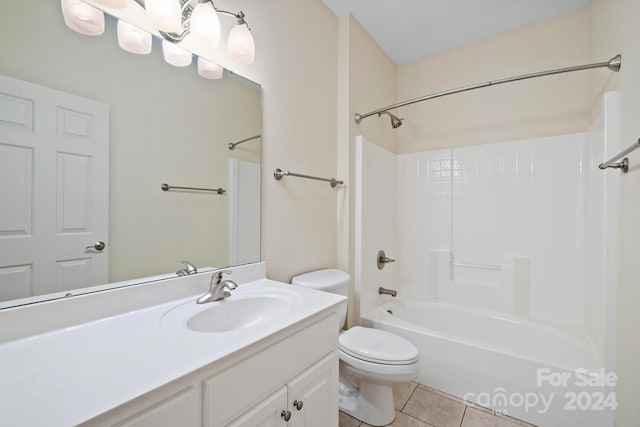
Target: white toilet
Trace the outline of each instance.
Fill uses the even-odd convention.
[[[339,341],[340,374],[339,405],[341,410],[362,421],[374,426],[382,426],[391,423],[395,417],[392,384],[409,382],[417,378],[419,367],[418,352],[415,346],[403,338],[386,331],[356,326],[340,334]],[[292,278],[292,284],[347,296],[350,275],[340,270],[328,269],[308,273]],[[339,314],[339,328],[343,325],[346,318],[346,306]]]

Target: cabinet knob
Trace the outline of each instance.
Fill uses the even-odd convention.
[[[286,421],[289,421],[291,417],[291,412],[289,411],[284,411],[284,409],[281,413],[281,417]]]
[[[297,401],[297,400],[293,402],[293,406],[298,410],[301,410],[303,407],[303,402],[301,401]]]

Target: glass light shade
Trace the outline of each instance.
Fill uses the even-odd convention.
[[[248,65],[254,62],[255,52],[255,44],[251,32],[245,24],[238,24],[233,27],[228,38],[228,53],[233,62],[240,65]]]
[[[163,40],[162,46],[163,50],[163,55],[166,62],[172,65],[180,67],[184,67],[190,65],[192,61],[192,53],[184,49],[179,46],[167,41],[168,40]]]
[[[100,10],[79,0],[61,0],[61,5],[64,19],[67,26],[77,32],[86,35],[100,35],[104,32],[105,24],[104,13]]]
[[[215,49],[219,46],[220,38],[220,23],[218,15],[210,1],[205,3],[198,3],[193,10],[190,21],[190,34],[193,41],[199,48],[208,50]]]
[[[182,18],[180,0],[145,0],[145,10],[152,24],[159,30],[165,32],[182,33]]]
[[[125,8],[129,2],[129,0],[95,0],[95,2],[102,5],[106,7],[117,9]]]
[[[118,20],[117,29],[118,44],[122,49],[135,54],[150,54],[152,47],[152,35],[149,33],[141,29],[122,20]]]
[[[223,67],[201,57],[198,57],[198,73],[203,77],[209,79],[219,79],[223,77],[224,71]]]

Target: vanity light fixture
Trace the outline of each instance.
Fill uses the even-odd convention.
[[[81,34],[95,36],[100,35],[104,32],[105,22],[104,13],[100,10],[80,0],[61,0],[61,6],[65,22],[68,27]]]
[[[254,62],[255,54],[255,45],[253,37],[248,26],[244,21],[244,15],[242,11],[237,16],[237,23],[230,32],[228,39],[227,49],[232,60],[239,65],[249,65]]]
[[[130,0],[95,0],[95,2],[102,5],[110,8],[119,9],[124,8],[129,4]]]
[[[204,58],[200,57],[198,59],[198,71],[199,75],[205,78],[210,79],[219,79],[223,77],[224,71],[223,67],[210,61]]]
[[[189,66],[192,62],[192,53],[182,48],[176,44],[174,44],[164,39],[162,43],[163,56],[166,62],[173,66],[182,67]]]
[[[117,30],[118,44],[122,49],[135,54],[150,54],[152,47],[152,35],[149,33],[123,20],[119,20],[117,26]]]
[[[144,3],[146,14],[153,25],[160,31],[171,33],[176,33],[182,31],[182,17],[181,2],[177,0],[145,0]]]
[[[212,0],[152,0],[173,5],[179,4],[181,8],[181,28],[177,31],[165,31],[159,26],[158,31],[164,39],[174,43],[179,43],[189,35],[199,51],[212,51],[218,47],[220,39],[220,26],[219,15],[229,15],[236,19],[236,23],[228,35],[227,46],[229,56],[233,62],[239,65],[249,65],[254,62],[255,54],[255,43],[243,12],[234,13],[227,11],[216,9]],[[145,8],[150,19],[153,19],[145,2]]]
[[[194,43],[201,48],[216,49],[219,45],[221,36],[220,21],[212,2],[208,1],[198,3],[194,8],[191,15],[190,26],[191,37]]]
[[[236,21],[227,38],[227,47],[229,58],[238,65],[251,65],[255,58],[255,43],[243,12],[234,13],[216,8],[212,0],[92,0],[96,3],[115,9],[127,7],[130,3],[135,3],[145,10],[150,22],[154,25],[163,39],[163,54],[165,61],[172,65],[184,67],[192,63],[192,54],[179,45],[188,36],[198,52],[211,52],[217,48],[220,42],[221,34],[219,15],[231,15]],[[61,0],[63,13],[67,26],[81,34],[90,35],[98,35],[104,33],[104,14],[101,10],[86,3],[82,0]],[[148,54],[151,49],[151,34],[125,22],[118,20],[118,43],[123,50],[138,54]],[[198,71],[201,76],[210,79],[217,79],[222,77],[224,71],[222,67],[203,58],[198,58]]]

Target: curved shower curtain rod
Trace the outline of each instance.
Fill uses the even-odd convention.
[[[421,97],[398,103],[363,114],[356,113],[354,116],[355,123],[358,124],[365,118],[377,114],[383,113],[389,110],[420,102],[427,100],[481,88],[517,81],[539,77],[576,71],[605,67],[614,72],[619,72],[621,65],[621,55],[618,54],[606,62],[595,63],[552,70],[528,74],[481,83],[435,93]]]
[[[259,134],[254,136],[246,138],[236,142],[230,143],[228,143],[228,149],[230,150],[234,150],[237,145],[253,140],[259,138],[261,138],[261,134]]]

